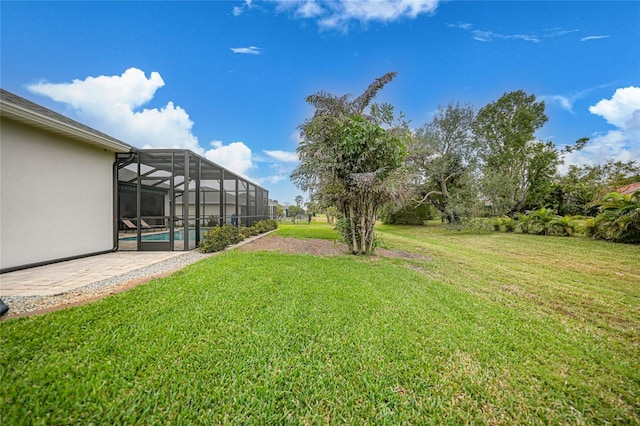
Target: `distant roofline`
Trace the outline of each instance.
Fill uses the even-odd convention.
[[[640,182],[636,182],[624,186],[616,190],[616,192],[617,192],[624,195],[630,194],[636,191],[640,190]]]
[[[83,124],[5,90],[0,88],[0,115],[5,117],[75,139],[102,148],[120,153],[124,153],[132,151],[133,147],[121,141]]]

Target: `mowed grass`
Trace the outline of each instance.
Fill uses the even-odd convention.
[[[423,255],[399,258],[321,257],[262,252],[226,252],[193,265],[177,273],[91,304],[40,316],[0,322],[0,403],[2,424],[128,423],[132,424],[247,423],[252,424],[315,423],[384,424],[638,424],[640,408],[640,247],[576,239],[507,234],[472,235],[432,227],[380,227],[379,234],[385,247]],[[324,235],[325,239],[338,239],[329,226],[313,224],[282,227],[277,233],[286,236]]]
[[[308,239],[321,239],[335,241],[339,240],[340,236],[337,231],[328,226],[326,222],[313,221],[310,223],[305,222],[294,224],[280,224],[276,234],[283,237],[290,237]]]

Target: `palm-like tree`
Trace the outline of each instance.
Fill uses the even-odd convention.
[[[529,234],[531,230],[532,222],[533,224],[533,219],[530,215],[526,215],[521,213],[518,213],[517,218],[517,224],[515,229],[517,232],[521,232],[525,234]]]
[[[395,78],[397,74],[396,72],[390,72],[377,79],[372,83],[368,87],[362,94],[352,101],[351,96],[347,94],[338,97],[325,91],[321,91],[307,97],[305,100],[315,108],[314,118],[320,116],[326,116],[340,118],[346,116],[363,115],[365,110],[370,104],[375,97],[378,91]],[[307,122],[302,127],[303,133]]]
[[[570,236],[575,233],[584,217],[580,216],[574,216],[566,215],[564,216],[555,216],[549,223],[550,233],[554,235],[565,236]]]
[[[630,194],[625,195],[614,192],[608,194],[602,199],[591,204],[599,207],[601,212],[593,221],[589,226],[588,231],[594,238],[604,239],[612,241],[634,243],[640,243],[640,190]]]
[[[551,228],[551,224],[553,220],[557,218],[555,213],[552,209],[542,208],[532,212],[527,215],[531,217],[530,232],[534,233],[538,235],[549,235]]]
[[[292,180],[300,189],[310,192],[312,197],[326,204],[335,206],[342,215],[343,221],[340,230],[353,253],[368,254],[373,251],[374,231],[378,208],[395,195],[402,185],[393,185],[390,177],[401,165],[406,152],[402,139],[402,133],[392,126],[393,109],[389,104],[371,105],[369,112],[365,112],[378,92],[395,77],[397,73],[393,72],[376,79],[358,98],[352,99],[350,95],[336,96],[326,92],[319,92],[310,96],[305,100],[315,108],[314,115],[300,126],[302,140],[297,149],[301,164],[293,171]]]

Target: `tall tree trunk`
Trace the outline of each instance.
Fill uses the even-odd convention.
[[[357,244],[356,229],[355,225],[354,216],[354,212],[353,205],[349,203],[349,220],[350,224],[351,240],[351,252],[356,254]]]
[[[366,201],[361,200],[361,211],[360,230],[361,234],[359,250],[359,254],[366,254],[366,250],[367,244],[366,245],[367,237],[367,231],[366,222],[367,216]]]
[[[367,254],[373,254],[374,250],[375,230],[375,223],[377,219],[377,215],[375,211],[373,211],[372,214],[368,228],[368,241]]]

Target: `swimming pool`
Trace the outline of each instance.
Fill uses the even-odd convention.
[[[141,238],[143,242],[144,241],[169,241],[170,232],[165,232],[156,233],[148,234],[142,234]],[[174,240],[180,241],[184,240],[184,230],[178,230],[174,232]],[[196,232],[195,229],[189,229],[189,235],[188,237],[190,241],[195,241]],[[136,241],[138,237],[134,236],[129,237],[125,237],[118,239],[121,241]],[[200,239],[203,239],[203,234],[209,230],[202,228],[200,230]]]

